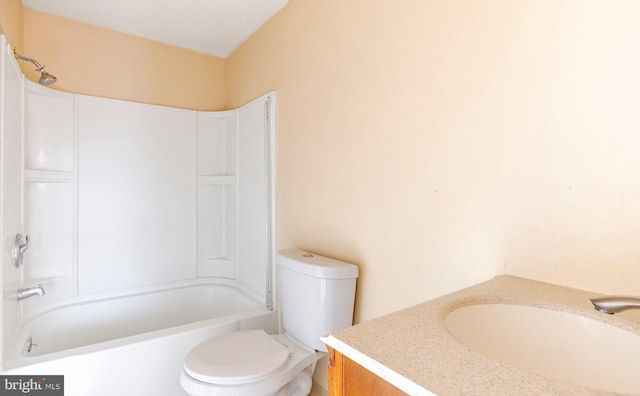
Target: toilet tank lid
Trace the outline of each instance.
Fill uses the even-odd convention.
[[[277,256],[277,262],[284,267],[294,271],[318,278],[339,279],[353,279],[358,277],[358,267],[355,265],[299,249],[286,249],[279,252]]]

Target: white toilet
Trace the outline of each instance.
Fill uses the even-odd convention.
[[[187,354],[181,376],[181,385],[188,394],[194,396],[306,396],[310,392],[313,371],[317,360],[326,354],[326,347],[318,338],[352,325],[356,280],[359,271],[355,265],[295,249],[280,251],[277,256],[282,316],[285,333],[271,336],[260,330],[251,330],[232,333],[215,338],[198,345]]]

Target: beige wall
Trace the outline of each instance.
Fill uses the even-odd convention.
[[[23,21],[21,0],[0,0],[0,26],[10,44],[15,47],[17,51],[22,51],[23,47]]]
[[[115,32],[24,8],[24,54],[46,65],[49,72],[57,77],[58,81],[52,88],[70,92],[183,108],[203,110],[221,110],[225,107],[224,78],[224,61],[219,58]],[[35,80],[40,76],[25,64],[23,68],[28,78]]]
[[[237,106],[272,88],[278,89],[278,248],[297,246],[360,264],[356,320],[365,320],[504,273],[605,292],[638,293],[640,270],[640,71],[640,3],[634,0],[607,2],[591,0],[389,1],[294,0],[226,60],[227,107]]]
[[[635,116],[640,105],[639,4],[634,0],[604,2],[593,0],[492,0],[480,2],[468,0],[326,1],[290,0],[289,4],[225,61],[24,9],[24,53],[39,60],[60,79],[56,89],[187,108],[216,109],[236,107],[275,87],[279,93],[278,247],[296,246],[355,262],[361,267],[356,320],[365,320],[504,273],[606,292],[636,293],[639,280],[640,240],[640,118]],[[12,40],[21,41],[20,2],[4,0],[1,4],[0,24]]]

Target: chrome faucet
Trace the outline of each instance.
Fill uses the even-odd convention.
[[[33,347],[38,346],[38,344],[35,344],[31,336],[29,336],[27,340],[27,352],[29,353],[32,351]]]
[[[592,297],[591,301],[594,306],[596,310],[608,314],[613,314],[627,310],[632,309],[640,309],[640,298],[636,297],[612,296],[607,296],[609,297],[593,298]]]
[[[41,284],[36,287],[30,288],[26,288],[18,289],[17,292],[17,301],[19,301],[38,295],[36,296],[41,296],[45,294],[45,291]]]

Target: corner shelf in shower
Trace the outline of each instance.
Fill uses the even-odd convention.
[[[207,175],[205,176],[198,176],[197,181],[198,185],[231,185],[236,183],[236,176],[215,176]]]
[[[75,182],[75,172],[58,171],[38,170],[34,170],[26,169],[24,172],[24,178],[26,182]]]

